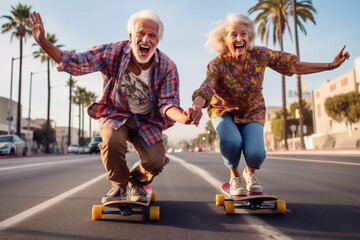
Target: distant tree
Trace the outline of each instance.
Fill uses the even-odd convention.
[[[85,102],[85,97],[86,89],[79,86],[77,86],[77,87],[74,91],[74,95],[72,96],[73,100],[73,103],[79,106],[79,120],[78,139],[78,143],[81,147],[83,145],[85,141],[82,136],[81,134],[82,130],[81,123],[83,112],[81,111],[82,107]]]
[[[67,145],[70,146],[71,142],[71,117],[72,99],[72,93],[74,86],[75,88],[76,80],[72,78],[72,75],[70,75],[69,80],[67,82],[67,86],[69,86],[69,107],[68,124],[68,134]],[[68,52],[72,53],[75,53],[75,50],[71,50]]]
[[[93,103],[96,101],[97,97],[96,93],[95,92],[87,91],[85,93],[85,99],[84,104],[87,108],[88,107]],[[91,126],[91,118],[89,115],[89,137],[91,141],[92,136],[91,131],[92,133]]]
[[[211,144],[212,146],[212,144],[216,138],[217,135],[215,129],[213,127],[211,120],[209,120],[206,124],[205,128],[206,132],[206,140],[210,146]]]
[[[162,139],[165,149],[169,148],[168,147],[168,136],[166,134],[162,134]]]
[[[21,136],[21,99],[22,77],[22,69],[23,47],[23,41],[27,39],[25,38],[32,35],[30,28],[25,20],[29,17],[31,6],[23,5],[20,3],[15,7],[11,6],[12,10],[11,11],[12,16],[4,15],[0,18],[5,18],[9,21],[2,25],[2,33],[7,33],[13,31],[11,35],[11,42],[14,36],[19,39],[20,46],[19,63],[19,77],[18,96],[17,119],[17,124],[16,131],[17,135]]]
[[[313,122],[312,111],[310,106],[307,102],[303,101],[302,102],[301,106],[302,104],[303,120],[303,126],[306,126],[306,133],[303,134],[305,135],[309,135],[313,134]],[[290,108],[288,118],[288,126],[290,126],[290,124],[294,124],[299,127],[298,128],[296,134],[297,137],[301,137],[300,130],[300,125],[301,127],[299,116],[299,106],[298,102],[293,102],[290,106]],[[293,119],[292,123],[289,122],[290,119]]]
[[[325,111],[328,116],[337,122],[345,122],[348,127],[349,131],[349,136],[352,136],[352,124],[358,123],[360,120],[360,94],[354,91],[345,94],[341,94],[330,97],[325,100]]]
[[[42,63],[46,62],[47,64],[47,72],[48,86],[47,84],[48,89],[47,94],[48,92],[47,105],[47,131],[45,148],[45,152],[49,154],[50,134],[50,115],[51,95],[50,72],[50,65],[53,65],[53,61],[45,52],[39,45],[38,43],[34,43],[33,46],[38,46],[39,48],[38,50],[33,52],[34,57],[35,59],[39,58]],[[55,35],[56,34],[51,34],[47,33],[46,37],[48,41],[54,45],[58,48],[65,46],[60,44],[56,44],[58,40],[57,39]]]
[[[283,132],[282,115],[282,111],[280,111],[275,113],[275,118],[271,122],[271,131],[276,142],[276,144],[284,139],[283,137],[284,131]],[[300,136],[299,129],[299,120],[296,115],[296,111],[298,108],[298,102],[295,102],[290,105],[289,112],[287,120],[287,137],[291,137],[292,133],[290,129],[291,124],[292,125],[296,125],[297,127],[296,136],[298,137]],[[307,135],[311,135],[313,132],[312,115],[312,111],[309,104],[308,104],[304,101],[302,102],[303,110],[304,124],[307,128],[306,136]]]
[[[47,127],[47,124],[45,123],[41,125],[41,129],[37,131],[34,132],[34,136],[33,138],[35,142],[39,145],[44,146],[46,146]],[[56,133],[55,129],[52,128],[50,124],[50,135],[49,142],[51,143],[55,143],[56,141]]]

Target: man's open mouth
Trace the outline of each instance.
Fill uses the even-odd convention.
[[[150,46],[142,44],[141,44],[139,49],[140,49],[141,56],[146,56],[150,50]]]

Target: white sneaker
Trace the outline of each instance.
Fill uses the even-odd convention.
[[[246,173],[246,171],[244,168],[243,175],[243,176],[246,182],[246,187],[248,191],[255,193],[262,193],[263,191],[263,187],[262,187],[258,178],[258,176],[255,172],[253,173]]]
[[[230,180],[230,195],[247,195],[248,191],[246,189],[243,185],[241,181],[241,177],[235,177],[231,179]]]

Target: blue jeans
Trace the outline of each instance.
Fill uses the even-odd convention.
[[[213,126],[219,137],[220,141],[220,150],[225,164],[228,168],[232,169],[236,169],[239,164],[242,151],[245,158],[246,163],[249,168],[259,169],[264,160],[266,156],[266,152],[264,142],[263,131],[263,127],[261,124],[257,123],[235,124],[233,120],[233,115],[228,114],[224,116],[211,119]]]

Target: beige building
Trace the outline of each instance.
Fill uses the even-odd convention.
[[[8,132],[16,132],[17,111],[17,102],[13,101],[12,99],[11,103],[9,99],[4,97],[0,97],[0,134],[8,134]],[[9,122],[8,119],[9,116],[12,116],[12,121]]]
[[[273,151],[276,149],[275,144],[274,138],[271,129],[271,122],[274,118],[275,120],[275,113],[281,111],[282,107],[266,107],[266,111],[264,129],[264,143],[267,150],[268,151]]]
[[[333,120],[326,114],[324,105],[326,98],[354,91],[359,92],[360,88],[360,57],[357,57],[354,62],[355,68],[352,70],[332,80],[328,80],[321,83],[320,87],[316,89],[312,92],[312,97],[311,102],[308,102],[313,110],[313,122],[314,134],[310,136],[305,136],[304,139],[306,149],[343,148],[355,148],[360,147],[360,123],[353,124],[351,129],[343,122],[339,123]],[[275,116],[275,112],[281,111],[281,107],[267,107],[266,112],[264,130],[264,139],[266,148],[268,151],[277,150],[275,148],[273,136],[271,130],[271,121]],[[298,149],[300,144],[300,139],[298,138],[288,138],[288,145],[290,150]],[[281,149],[282,143],[280,143],[279,145]]]
[[[335,96],[336,95],[355,91],[359,92],[360,76],[360,57],[355,59],[355,68],[352,70],[332,80],[321,83],[320,87],[313,91],[313,102],[314,110],[313,114],[314,130],[315,134],[312,136],[313,140],[313,149],[332,148],[353,148],[358,147],[360,136],[360,125],[359,123],[352,125],[352,129],[344,123],[346,122],[337,122],[333,120],[326,114],[324,105],[326,98]]]

